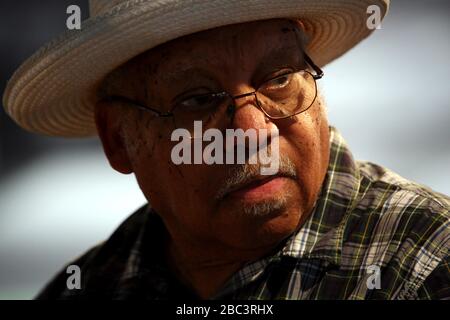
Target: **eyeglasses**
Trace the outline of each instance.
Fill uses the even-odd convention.
[[[159,117],[173,117],[176,128],[184,128],[193,133],[194,121],[202,121],[202,125],[205,130],[209,128],[225,128],[232,120],[236,111],[236,99],[253,96],[257,107],[269,118],[275,120],[288,118],[307,111],[314,103],[317,97],[317,80],[323,77],[324,73],[305,52],[304,59],[308,68],[297,70],[287,69],[268,79],[258,86],[255,91],[233,96],[226,91],[189,96],[173,104],[167,112],[163,112],[155,108],[150,107],[122,96],[109,96],[108,100],[123,102],[153,113]]]
[[[269,118],[275,120],[288,118],[299,114],[308,110],[314,103],[317,97],[317,87],[316,80],[321,79],[325,73],[317,66],[314,63],[308,55],[304,54],[305,61],[311,68],[315,74],[305,69],[296,71],[286,71],[263,82],[255,91],[234,96],[225,91],[216,93],[211,93],[191,96],[183,99],[172,106],[168,112],[163,112],[159,110],[121,96],[110,96],[109,99],[122,102],[133,105],[141,109],[152,112],[159,117],[173,117],[177,128],[184,128],[190,131],[193,131],[194,121],[202,121],[203,128],[223,128],[224,122],[233,117],[236,110],[236,100],[245,97],[254,96],[257,107]]]

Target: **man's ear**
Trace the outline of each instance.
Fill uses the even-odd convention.
[[[121,173],[126,174],[132,173],[133,171],[127,150],[121,134],[120,113],[121,115],[120,109],[109,102],[99,101],[95,107],[95,121],[98,134],[103,146],[104,152],[112,168]]]

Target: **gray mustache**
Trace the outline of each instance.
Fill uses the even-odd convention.
[[[230,192],[234,190],[237,186],[241,186],[260,179],[271,177],[269,176],[261,176],[261,164],[250,164],[246,163],[241,165],[231,167],[228,171],[227,177],[222,185],[216,194],[215,199],[219,200],[226,196]],[[296,168],[293,162],[286,156],[280,155],[278,172],[274,175],[287,177],[295,179],[297,178]]]

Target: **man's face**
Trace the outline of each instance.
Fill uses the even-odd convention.
[[[245,185],[241,188],[218,196],[219,191],[233,190],[233,183],[243,177],[250,178],[260,173],[254,166],[226,164],[187,164],[175,165],[171,158],[171,150],[178,142],[171,142],[171,134],[176,127],[176,119],[156,117],[153,113],[123,105],[118,106],[99,104],[98,109],[108,116],[97,116],[98,124],[107,118],[121,126],[101,125],[100,134],[111,164],[117,168],[117,162],[128,163],[129,168],[120,170],[126,172],[133,171],[142,190],[154,209],[161,215],[172,237],[180,241],[239,249],[243,251],[273,246],[293,232],[310,213],[320,189],[327,169],[329,153],[328,125],[323,105],[320,98],[305,112],[284,120],[272,120],[267,118],[257,106],[253,96],[237,100],[235,113],[227,128],[232,129],[279,129],[279,155],[282,164],[279,173],[262,182]],[[174,40],[151,50],[134,59],[115,72],[108,93],[123,96],[162,111],[168,111],[176,97],[225,91],[233,96],[254,91],[263,81],[272,77],[282,70],[302,68],[305,63],[291,23],[281,19],[240,24],[213,29]],[[112,130],[120,131],[124,152],[113,150],[121,146],[108,146],[108,137],[118,137]]]

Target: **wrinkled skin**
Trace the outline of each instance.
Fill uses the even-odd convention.
[[[319,95],[314,105],[304,113],[284,120],[270,120],[257,108],[252,97],[236,100],[236,113],[228,128],[256,129],[277,127],[280,134],[280,155],[290,159],[295,166],[296,179],[283,178],[283,188],[258,200],[233,198],[215,199],[215,194],[227,176],[226,165],[174,165],[171,160],[171,149],[176,143],[169,140],[174,127],[172,118],[159,118],[150,112],[137,109],[130,105],[99,101],[96,107],[96,119],[98,131],[111,166],[121,173],[134,173],[143,193],[162,218],[168,231],[168,237],[160,242],[166,248],[168,262],[177,277],[203,298],[213,295],[233,273],[245,263],[259,258],[269,253],[284,239],[298,229],[311,212],[325,176],[329,158],[329,134],[325,108]],[[292,23],[283,19],[247,23],[217,28],[183,37],[154,48],[135,58],[112,73],[105,82],[103,94],[121,95],[164,111],[176,95],[191,90],[199,93],[223,91],[236,95],[253,91],[261,81],[281,68],[288,66],[297,67],[304,64],[300,49],[295,39]],[[260,215],[252,214],[262,208],[276,208],[272,213]],[[193,67],[190,71],[181,71]]]

